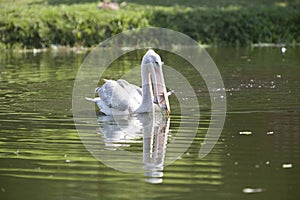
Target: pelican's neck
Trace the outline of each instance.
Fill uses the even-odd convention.
[[[142,103],[138,109],[137,110],[138,113],[151,112],[153,111],[153,97],[152,86],[150,77],[150,73],[148,72],[147,67],[142,65],[141,68],[142,86]]]

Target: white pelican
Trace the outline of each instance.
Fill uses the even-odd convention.
[[[88,100],[95,102],[98,106],[101,112],[107,115],[126,115],[134,113],[142,113],[153,112],[155,107],[156,106],[170,114],[170,109],[169,102],[164,80],[162,69],[163,62],[161,60],[160,56],[154,51],[151,48],[143,57],[141,65],[142,88],[132,84],[128,83],[126,80],[120,79],[116,81],[112,80],[106,80],[105,84],[95,89],[95,92],[98,93],[99,97],[93,98],[85,98]],[[153,91],[152,89],[152,85],[151,78],[153,82]]]

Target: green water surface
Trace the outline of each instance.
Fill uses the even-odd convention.
[[[210,103],[209,94],[204,81],[189,68],[186,61],[166,52],[159,52],[166,64],[180,66],[183,74],[191,83],[198,97],[201,113],[197,116],[182,116],[175,97],[170,96],[172,112],[164,145],[157,142],[159,148],[160,164],[164,164],[164,152],[180,152],[183,145],[189,139],[183,134],[177,132],[181,122],[187,135],[195,117],[199,121],[196,136],[187,150],[173,163],[158,169],[160,184],[150,183],[148,174],[124,172],[109,167],[98,160],[86,149],[79,137],[73,121],[72,106],[72,91],[76,74],[87,53],[66,52],[22,53],[0,53],[0,199],[6,200],[25,199],[54,199],[189,199],[299,199],[300,173],[300,102],[299,80],[300,72],[300,48],[288,48],[285,54],[281,53],[280,48],[212,48],[206,49],[217,65],[224,81],[227,98],[227,115],[223,131],[212,151],[205,158],[199,158],[199,152],[210,121]],[[125,124],[130,129],[126,132],[131,138],[125,140],[104,141],[110,151],[116,153],[126,150],[142,154],[144,145],[142,130],[137,131]],[[143,52],[132,52],[113,63],[103,78],[117,79],[128,70],[139,63]],[[116,122],[98,119],[97,135],[92,135],[101,141],[112,137],[113,131],[104,136],[102,132]],[[177,135],[180,142],[175,146],[168,146],[169,142]],[[112,158],[116,164],[122,160]],[[126,119],[121,122],[131,122]]]

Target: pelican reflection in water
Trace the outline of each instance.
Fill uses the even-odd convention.
[[[143,159],[144,173],[146,177],[146,181],[152,183],[161,183],[163,179],[164,162],[167,145],[168,134],[169,134],[170,119],[164,115],[160,113],[146,113],[142,114],[138,114],[125,116],[110,116],[100,115],[99,118],[100,125],[99,132],[102,136],[107,150],[118,151],[118,150],[123,151],[125,147],[130,148],[131,144],[138,142],[143,142]]]
[[[153,112],[157,108],[167,112],[169,116],[170,110],[168,95],[166,88],[162,68],[163,63],[160,57],[157,53],[150,49],[146,53],[143,57],[141,65],[142,88],[132,84],[128,83],[126,80],[120,79],[116,81],[114,80],[105,80],[105,84],[100,87],[96,88],[95,91],[99,97],[93,98],[86,98],[86,99],[96,103],[99,107],[100,111],[106,115],[126,115],[136,113],[144,113]],[[153,83],[153,91],[152,88],[152,81]]]

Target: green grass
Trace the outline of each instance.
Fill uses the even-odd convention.
[[[1,8],[0,13],[0,48],[43,48],[55,44],[70,46],[83,46],[88,47],[93,46],[110,37],[125,30],[136,28],[151,26],[170,28],[184,33],[201,43],[205,44],[226,45],[248,45],[254,43],[289,43],[294,44],[300,42],[300,5],[299,0],[283,0],[279,1],[273,0],[254,0],[250,1],[242,0],[171,0],[161,1],[127,0],[127,7],[123,8],[118,11],[100,10],[96,8],[98,1],[94,0],[1,0],[0,4]]]

